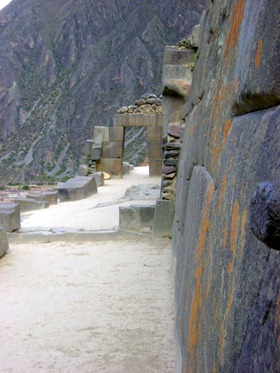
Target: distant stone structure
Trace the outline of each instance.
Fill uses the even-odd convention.
[[[90,174],[96,171],[104,171],[115,177],[123,177],[123,163],[125,127],[147,127],[149,168],[149,172],[150,176],[159,176],[162,172],[162,159],[163,155],[162,146],[162,99],[153,94],[145,94],[138,100],[136,100],[134,105],[126,106],[119,109],[113,119],[113,127],[108,127],[94,126],[93,139],[87,140],[86,143],[84,156],[81,161],[82,165],[86,166],[85,174]]]

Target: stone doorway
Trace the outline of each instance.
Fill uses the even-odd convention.
[[[94,140],[95,143],[95,137],[100,137],[99,133],[101,128],[103,129],[103,136],[101,144],[101,157],[96,163],[96,167],[97,171],[105,171],[116,177],[122,178],[123,174],[124,148],[124,143],[125,129],[129,127],[147,127],[148,156],[149,160],[149,176],[162,176],[162,161],[163,157],[162,144],[162,116],[160,113],[154,114],[131,114],[125,113],[123,114],[116,114],[114,117],[114,126],[109,128],[103,127],[95,127]]]

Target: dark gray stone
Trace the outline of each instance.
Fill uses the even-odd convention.
[[[168,135],[169,135],[176,138],[180,138],[184,129],[183,127],[178,124],[173,123],[168,126]]]
[[[90,157],[91,153],[92,145],[93,147],[94,141],[92,140],[86,140],[85,151],[85,157]]]
[[[89,168],[88,165],[80,165],[78,169],[77,174],[79,176],[88,176],[89,172]]]
[[[92,174],[92,175],[95,179],[97,187],[105,185],[104,184],[104,173],[102,172],[96,172]]]
[[[172,159],[164,159],[163,164],[164,162],[164,165],[168,167],[169,166],[177,166],[178,164],[178,160]]]
[[[181,148],[181,143],[177,142],[179,143],[168,143],[164,145],[164,147],[166,150],[167,151],[180,150]]]
[[[259,183],[251,199],[250,212],[250,227],[255,236],[261,241],[273,249],[280,250],[280,181],[274,183],[268,182]]]
[[[279,66],[279,37],[278,16],[280,3],[275,1],[260,0],[257,7],[253,0],[223,0],[210,2],[201,24],[199,58],[195,65],[193,81],[186,107],[186,122],[177,178],[176,212],[172,238],[176,264],[175,297],[176,319],[175,324],[176,354],[176,372],[239,372],[278,372],[280,363],[277,351],[279,300],[279,273],[280,259],[279,252],[270,248],[253,235],[249,222],[251,197],[257,185],[264,180],[280,180],[279,156],[280,149]],[[255,217],[254,224],[265,223],[270,219],[266,204],[268,199],[265,191],[261,200],[262,217],[260,211]],[[264,237],[270,235],[266,227]]]
[[[148,228],[152,230],[155,206],[149,206],[133,205],[135,206],[121,207],[119,209],[119,225],[120,229],[141,232]]]
[[[15,201],[14,202],[19,204],[20,206],[20,212],[23,212],[35,210],[44,209],[49,207],[49,203],[46,201],[39,201],[35,199],[31,198],[17,198],[13,200]]]
[[[152,234],[156,237],[171,237],[173,222],[175,210],[175,203],[172,201],[167,201],[158,199],[156,202],[152,230]]]
[[[170,149],[169,151],[165,151],[164,153],[164,157],[165,159],[174,158],[178,158],[180,153],[178,150],[174,151],[176,150],[171,151]]]
[[[93,194],[97,193],[97,187],[96,182],[94,176],[89,177],[81,176],[76,176],[65,183],[59,183],[57,188],[58,190],[58,194],[60,202],[67,201],[72,201],[82,199],[88,197]]]
[[[242,41],[239,46],[238,57],[235,69],[235,74],[238,80],[238,84],[234,98],[233,109],[236,115],[266,108],[279,104],[280,100],[280,81],[279,77],[280,65],[280,52],[279,48],[280,42],[279,22],[280,4],[279,0],[271,0],[269,1],[261,0],[258,6],[254,6],[254,0],[249,0],[245,9],[243,22],[239,36]]]
[[[95,161],[100,159],[101,158],[102,148],[100,146],[94,145],[93,146],[91,150],[90,159]]]
[[[176,167],[172,166],[163,166],[163,167],[162,171],[164,175],[168,175],[174,173],[177,169]]]
[[[58,198],[58,192],[56,191],[49,191],[39,192],[36,191],[32,192],[28,192],[26,198],[29,198],[34,199],[38,201],[47,201],[49,206],[57,204]]]
[[[3,227],[6,232],[12,232],[18,229],[20,229],[21,224],[20,221],[20,205],[17,203],[0,203],[0,223]]]
[[[3,227],[0,224],[0,257],[1,257],[5,254],[9,247],[8,239],[7,238],[6,233]]]
[[[142,199],[146,199],[159,198],[160,193],[160,189],[159,185],[155,184],[141,184],[136,186],[134,185],[127,189],[125,193],[123,198],[126,199],[133,200]]]

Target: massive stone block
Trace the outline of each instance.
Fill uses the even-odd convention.
[[[133,231],[140,232],[144,230],[151,232],[153,223],[154,211],[154,206],[150,206],[132,205],[134,206],[122,207],[119,208],[119,225],[120,229]]]
[[[162,140],[162,128],[158,126],[149,126],[148,128],[147,126],[147,130],[148,140],[150,142],[161,142]]]
[[[122,127],[110,127],[109,130],[109,141],[112,142],[123,142],[124,140],[124,128]]]
[[[279,50],[280,40],[279,25],[280,3],[278,0],[273,0],[269,1],[263,0],[259,0],[257,5],[254,0],[247,0],[240,32],[240,39],[242,42],[239,46],[237,63],[235,69],[235,92],[233,106],[234,113],[237,115],[273,106],[278,104],[280,100],[280,84],[279,73],[280,69]]]
[[[113,176],[121,178],[122,176],[122,172],[123,164],[122,159],[112,158],[101,158],[97,165],[97,171],[104,171],[112,175]]]
[[[172,201],[166,201],[159,199],[156,201],[154,217],[153,221],[152,232],[155,237],[170,237],[172,232],[172,225],[174,217],[175,209],[175,203]]]
[[[84,152],[85,157],[90,157],[93,144],[94,144],[94,141],[92,140],[86,140],[85,149],[85,154]]]
[[[274,182],[280,179],[280,137],[279,76],[277,67],[279,62],[279,28],[275,25],[280,2],[263,0],[258,1],[258,6],[250,0],[211,1],[202,21],[199,48],[199,59],[196,64],[189,99],[186,105],[186,122],[179,164],[175,220],[173,232],[173,248],[177,263],[176,274],[176,372],[274,372],[280,370],[277,352],[277,340],[279,333],[279,273],[280,257],[278,252],[256,238],[250,229],[249,214],[251,197],[258,184],[267,181]],[[269,31],[269,19],[274,27]]]
[[[150,159],[149,162],[149,175],[152,176],[160,176],[162,173],[162,159],[157,160],[153,159]]]
[[[149,160],[154,159],[156,160],[157,159],[161,160],[163,155],[162,144],[161,142],[152,142],[154,143],[148,142],[148,154]]]
[[[47,201],[49,205],[53,205],[57,204],[58,196],[58,192],[56,191],[37,192],[36,192],[28,192],[27,196],[25,197],[34,199],[38,201]]]
[[[102,153],[102,157],[107,158],[122,158],[123,156],[123,142],[104,142],[103,144]]]
[[[17,198],[13,201],[20,205],[20,211],[23,212],[41,209],[47,208],[49,207],[49,203],[46,201],[39,201],[35,199],[31,198]]]
[[[0,203],[0,224],[4,229],[7,232],[12,232],[20,228],[21,225],[20,220],[20,205],[17,203]]]
[[[76,176],[65,183],[58,183],[57,187],[59,199],[61,202],[66,201],[73,201],[81,199],[88,197],[93,194],[97,193],[97,188],[96,181],[94,176],[89,177],[83,176]]]
[[[9,245],[8,240],[4,229],[0,224],[0,257],[4,255],[5,254],[9,247]]]

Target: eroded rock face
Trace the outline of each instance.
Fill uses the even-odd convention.
[[[91,138],[94,126],[107,126],[111,124],[114,112],[127,102],[133,102],[145,92],[161,92],[161,66],[164,46],[187,36],[198,22],[207,0],[194,0],[190,2],[183,0],[172,2],[165,0],[151,3],[150,0],[137,1],[123,0],[83,0],[78,2],[74,0],[15,0],[0,13],[0,91],[0,166],[1,182],[17,181],[21,182],[36,181],[41,174],[45,181],[62,178],[70,174],[78,165],[85,139]]]
[[[200,26],[198,60],[195,66],[193,80],[185,110],[186,121],[177,177],[177,193],[175,219],[173,233],[173,248],[177,260],[176,279],[176,372],[274,372],[280,370],[277,349],[279,330],[279,251],[273,250],[254,236],[250,228],[249,217],[251,196],[260,182],[280,180],[279,159],[280,146],[279,31],[277,18],[280,10],[280,1],[259,0],[258,6],[251,0],[209,1],[209,7],[203,15]]]

